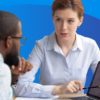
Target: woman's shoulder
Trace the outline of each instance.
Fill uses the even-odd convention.
[[[47,44],[49,37],[50,36],[45,36],[41,39],[36,41],[36,44],[41,46],[45,46]]]
[[[41,39],[37,41],[36,42],[37,45],[44,47],[46,47],[54,41],[54,35],[49,35],[45,36]]]
[[[95,40],[89,37],[83,36],[78,34],[78,37],[82,42],[83,43],[91,45],[97,44]]]

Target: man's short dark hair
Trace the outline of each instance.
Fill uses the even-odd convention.
[[[14,14],[4,11],[0,11],[0,41],[3,37],[4,38],[8,36],[13,36],[17,34],[18,32],[18,26],[19,20]]]

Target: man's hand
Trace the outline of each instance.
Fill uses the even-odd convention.
[[[12,84],[16,84],[17,80],[18,82],[18,77],[20,74],[24,74],[26,72],[30,71],[32,69],[32,65],[28,62],[23,59],[25,58],[21,58],[20,57],[18,66],[16,66],[12,65],[11,69],[12,75]]]
[[[11,68],[12,74],[17,75],[19,75],[31,70],[32,69],[32,65],[27,61],[24,60],[24,58],[20,58],[19,61],[19,62],[18,66],[14,66],[13,64]]]

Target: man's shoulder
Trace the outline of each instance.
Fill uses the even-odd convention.
[[[0,74],[3,74],[3,72],[6,76],[7,74],[10,75],[11,73],[9,66],[3,62],[0,62]]]

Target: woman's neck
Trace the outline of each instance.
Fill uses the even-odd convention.
[[[65,41],[57,38],[56,36],[56,39],[58,44],[62,50],[63,54],[64,52],[65,57],[73,46],[75,42],[76,38],[76,35],[74,36],[69,40],[65,40]]]

